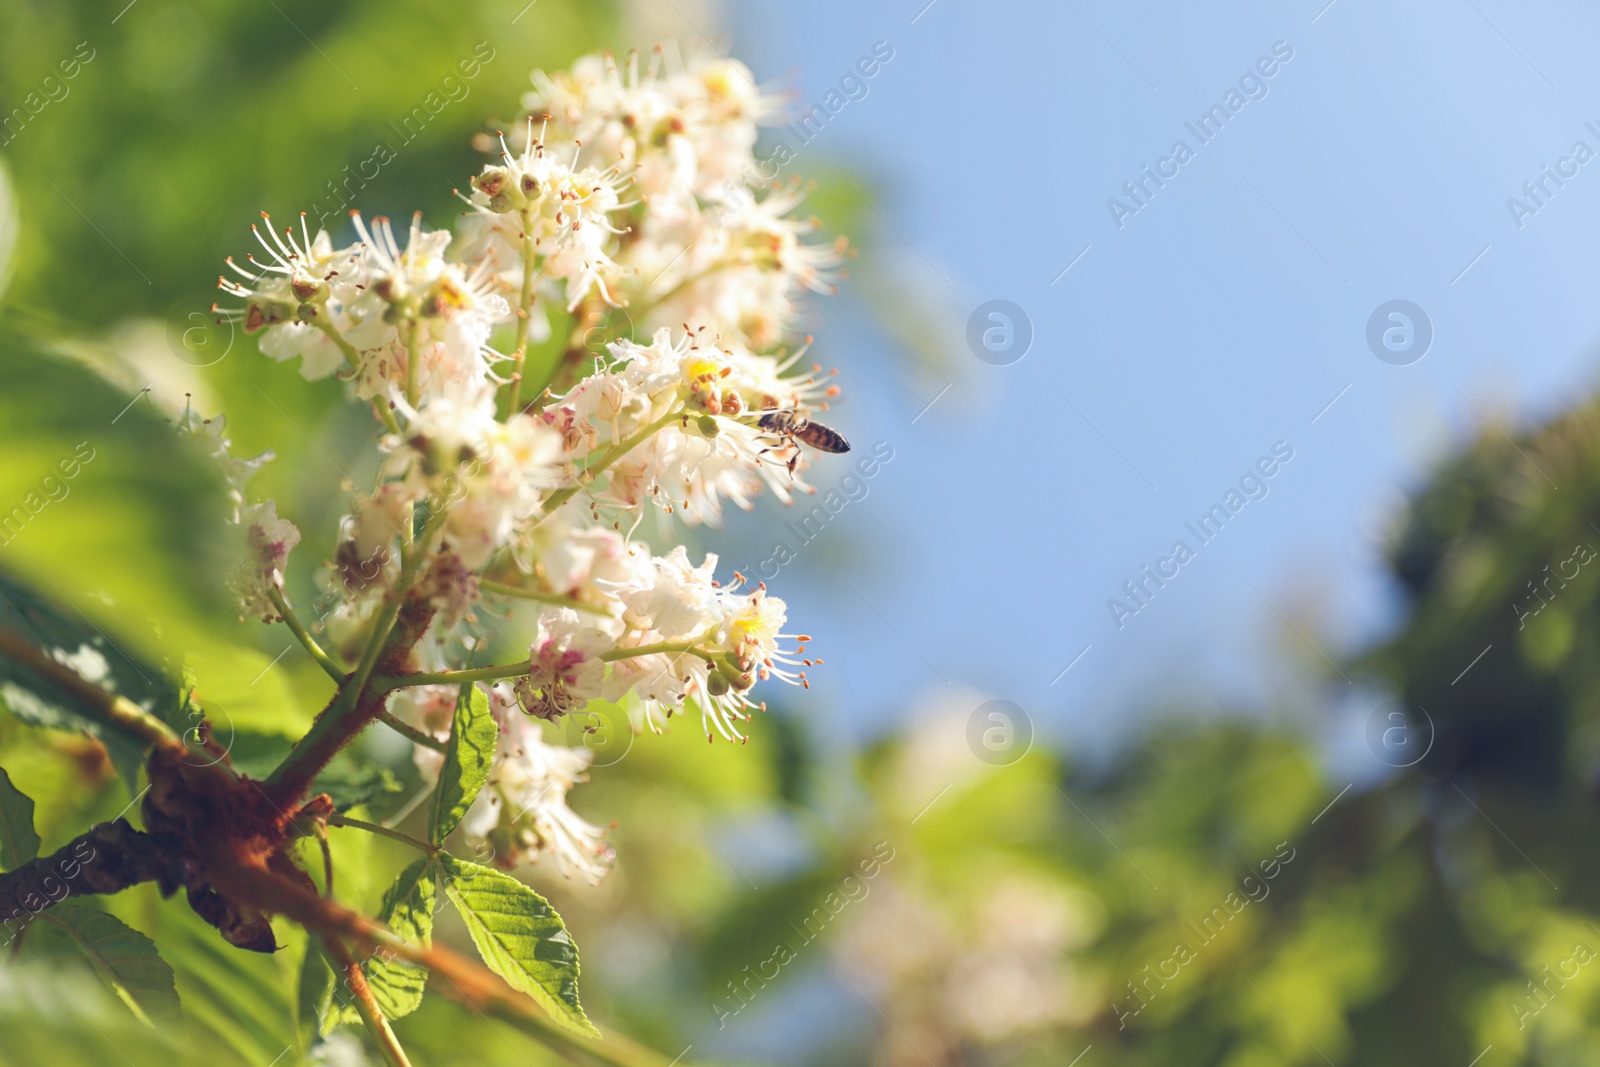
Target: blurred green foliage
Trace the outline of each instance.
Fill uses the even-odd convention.
[[[1036,750],[1004,768],[980,763],[966,746],[965,717],[981,695],[907,711],[905,731],[861,752],[840,751],[779,708],[758,724],[749,747],[708,746],[692,727],[608,744],[574,803],[590,820],[616,823],[617,871],[600,889],[564,883],[542,867],[522,874],[555,904],[584,950],[584,1003],[597,1022],[693,1062],[1066,1065],[1147,1067],[1354,1064],[1600,1063],[1600,978],[1594,794],[1600,751],[1600,569],[1584,558],[1600,547],[1600,410],[1589,404],[1513,445],[1487,435],[1437,473],[1395,540],[1392,570],[1411,601],[1403,629],[1342,669],[1403,709],[1428,755],[1405,769],[1371,759],[1356,778],[1330,776],[1317,722],[1166,718],[1106,764]],[[189,390],[203,414],[225,409],[237,455],[277,451],[251,491],[278,498],[308,534],[307,558],[328,552],[341,481],[370,474],[369,421],[327,384],[312,386],[205,323],[222,257],[248,252],[255,211],[315,211],[385,143],[397,150],[354,198],[361,210],[448,220],[485,116],[515,117],[528,69],[622,42],[612,12],[569,0],[443,6],[415,1],[10,3],[0,6],[0,112],[28,111],[0,135],[21,226],[0,210],[0,277],[12,277],[0,326],[0,516],[35,493],[51,501],[4,538],[0,559],[108,656],[172,671],[178,649],[243,763],[296,737],[328,695],[328,680],[280,635],[236,623],[226,602],[226,501],[197,452],[165,423]],[[275,957],[234,951],[184,905],[145,886],[95,905],[152,938],[171,967],[185,1022],[176,1032],[145,1028],[65,936],[29,935],[0,974],[0,1065],[54,1063],[249,1064],[360,1061],[363,1037],[349,1028],[322,1042],[301,1001],[305,937],[284,925]],[[139,786],[96,740],[0,711],[0,764],[29,798],[45,851],[122,810]],[[418,1063],[551,1063],[536,1043],[433,995],[395,1027]],[[332,835],[339,899],[373,913],[409,852],[392,842],[341,829]],[[419,784],[402,743],[387,734],[366,739],[348,799],[373,819],[399,815]],[[833,184],[813,206],[845,229],[860,204]],[[404,120],[432,94],[439,111],[402,144]],[[445,911],[434,936],[462,946],[468,933]],[[427,811],[412,811],[399,825],[425,837]],[[84,441],[94,458],[63,474]],[[296,599],[315,594],[303,570]]]
[[[109,364],[132,391],[146,386],[169,413],[191,389],[204,415],[224,405],[239,453],[277,452],[253,489],[295,508],[306,531],[331,540],[338,495],[327,487],[369,473],[350,457],[365,450],[369,427],[336,390],[315,386],[260,357],[248,339],[210,321],[223,258],[259,251],[248,227],[266,210],[280,227],[323,211],[337,238],[348,234],[345,207],[404,219],[419,209],[433,226],[447,226],[461,208],[451,193],[482,165],[472,136],[518,118],[530,70],[617,43],[614,19],[606,6],[567,0],[510,0],[460,5],[372,0],[330,5],[297,0],[241,5],[224,0],[50,3],[13,0],[0,6],[0,113],[22,108],[26,123],[0,127],[0,151],[11,172],[21,223],[7,313],[12,324],[55,338],[74,337],[81,357]],[[119,330],[111,353],[83,343],[135,318],[167,324],[135,335]],[[378,167],[372,160],[380,143],[394,158]]]

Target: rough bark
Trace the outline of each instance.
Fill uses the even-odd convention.
[[[115,893],[142,882],[158,881],[164,895],[172,892],[179,883],[178,841],[169,835],[146,834],[133,828],[124,818],[97,825],[48,856],[40,857],[0,876],[0,943],[9,943],[40,912],[71,897]]]

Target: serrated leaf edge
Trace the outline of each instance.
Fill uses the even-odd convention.
[[[602,1034],[585,1015],[577,993],[577,980],[581,972],[577,946],[559,913],[536,891],[506,874],[445,853],[438,857],[446,894],[462,917],[486,965],[515,988],[533,998],[554,1021],[587,1037],[600,1038]],[[478,876],[478,872],[511,880],[544,907],[547,918],[553,919],[559,927],[558,935],[544,940],[571,945],[573,950],[573,997],[571,1005],[550,992],[518,964],[509,975],[483,948],[475,932],[479,926],[509,958],[510,953],[480,917],[485,913],[466,905],[455,882]],[[507,912],[493,912],[515,918],[523,917]],[[463,872],[472,872],[466,879],[462,877]]]

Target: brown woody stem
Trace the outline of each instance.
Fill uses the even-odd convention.
[[[275,804],[284,808],[291,807],[307,792],[313,780],[343,747],[385,710],[387,693],[363,691],[352,706],[349,702],[349,687],[357,684],[353,677],[323,711],[306,735],[266,780],[265,785]],[[433,618],[434,610],[426,601],[409,598],[397,614],[393,629],[374,662],[380,673],[388,674],[403,666]]]
[[[97,825],[46,857],[40,857],[0,875],[0,930],[6,943],[13,941],[32,919],[47,908],[75,896],[117,893],[139,883],[154,881],[161,883],[164,891],[171,891],[175,881],[176,843],[158,835],[145,834],[133,828],[124,818]]]
[[[411,1067],[410,1062],[377,1002],[359,964],[337,938],[325,938],[323,942],[330,956],[344,975],[355,1000],[357,1011],[370,1034],[383,1053],[386,1061],[392,1067]]]
[[[347,939],[368,950],[385,949],[404,960],[425,967],[442,980],[441,991],[475,1009],[517,1021],[518,1027],[570,1059],[587,1060],[620,1067],[670,1067],[665,1056],[622,1038],[595,1040],[569,1031],[551,1019],[532,1000],[483,967],[441,946],[423,947],[405,940],[375,921],[327,899],[269,869],[219,873],[218,888],[230,897],[287,917],[319,935]]]

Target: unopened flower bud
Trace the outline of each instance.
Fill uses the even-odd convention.
[[[326,282],[311,278],[297,277],[291,281],[291,288],[297,298],[303,303],[322,302],[328,298],[330,290]]]
[[[288,321],[289,313],[286,305],[267,301],[252,301],[247,305],[244,321],[246,333],[253,333],[261,329]]]
[[[509,177],[509,173],[504,167],[496,166],[487,166],[483,172],[471,179],[473,185],[488,196],[492,198],[501,192]]]

